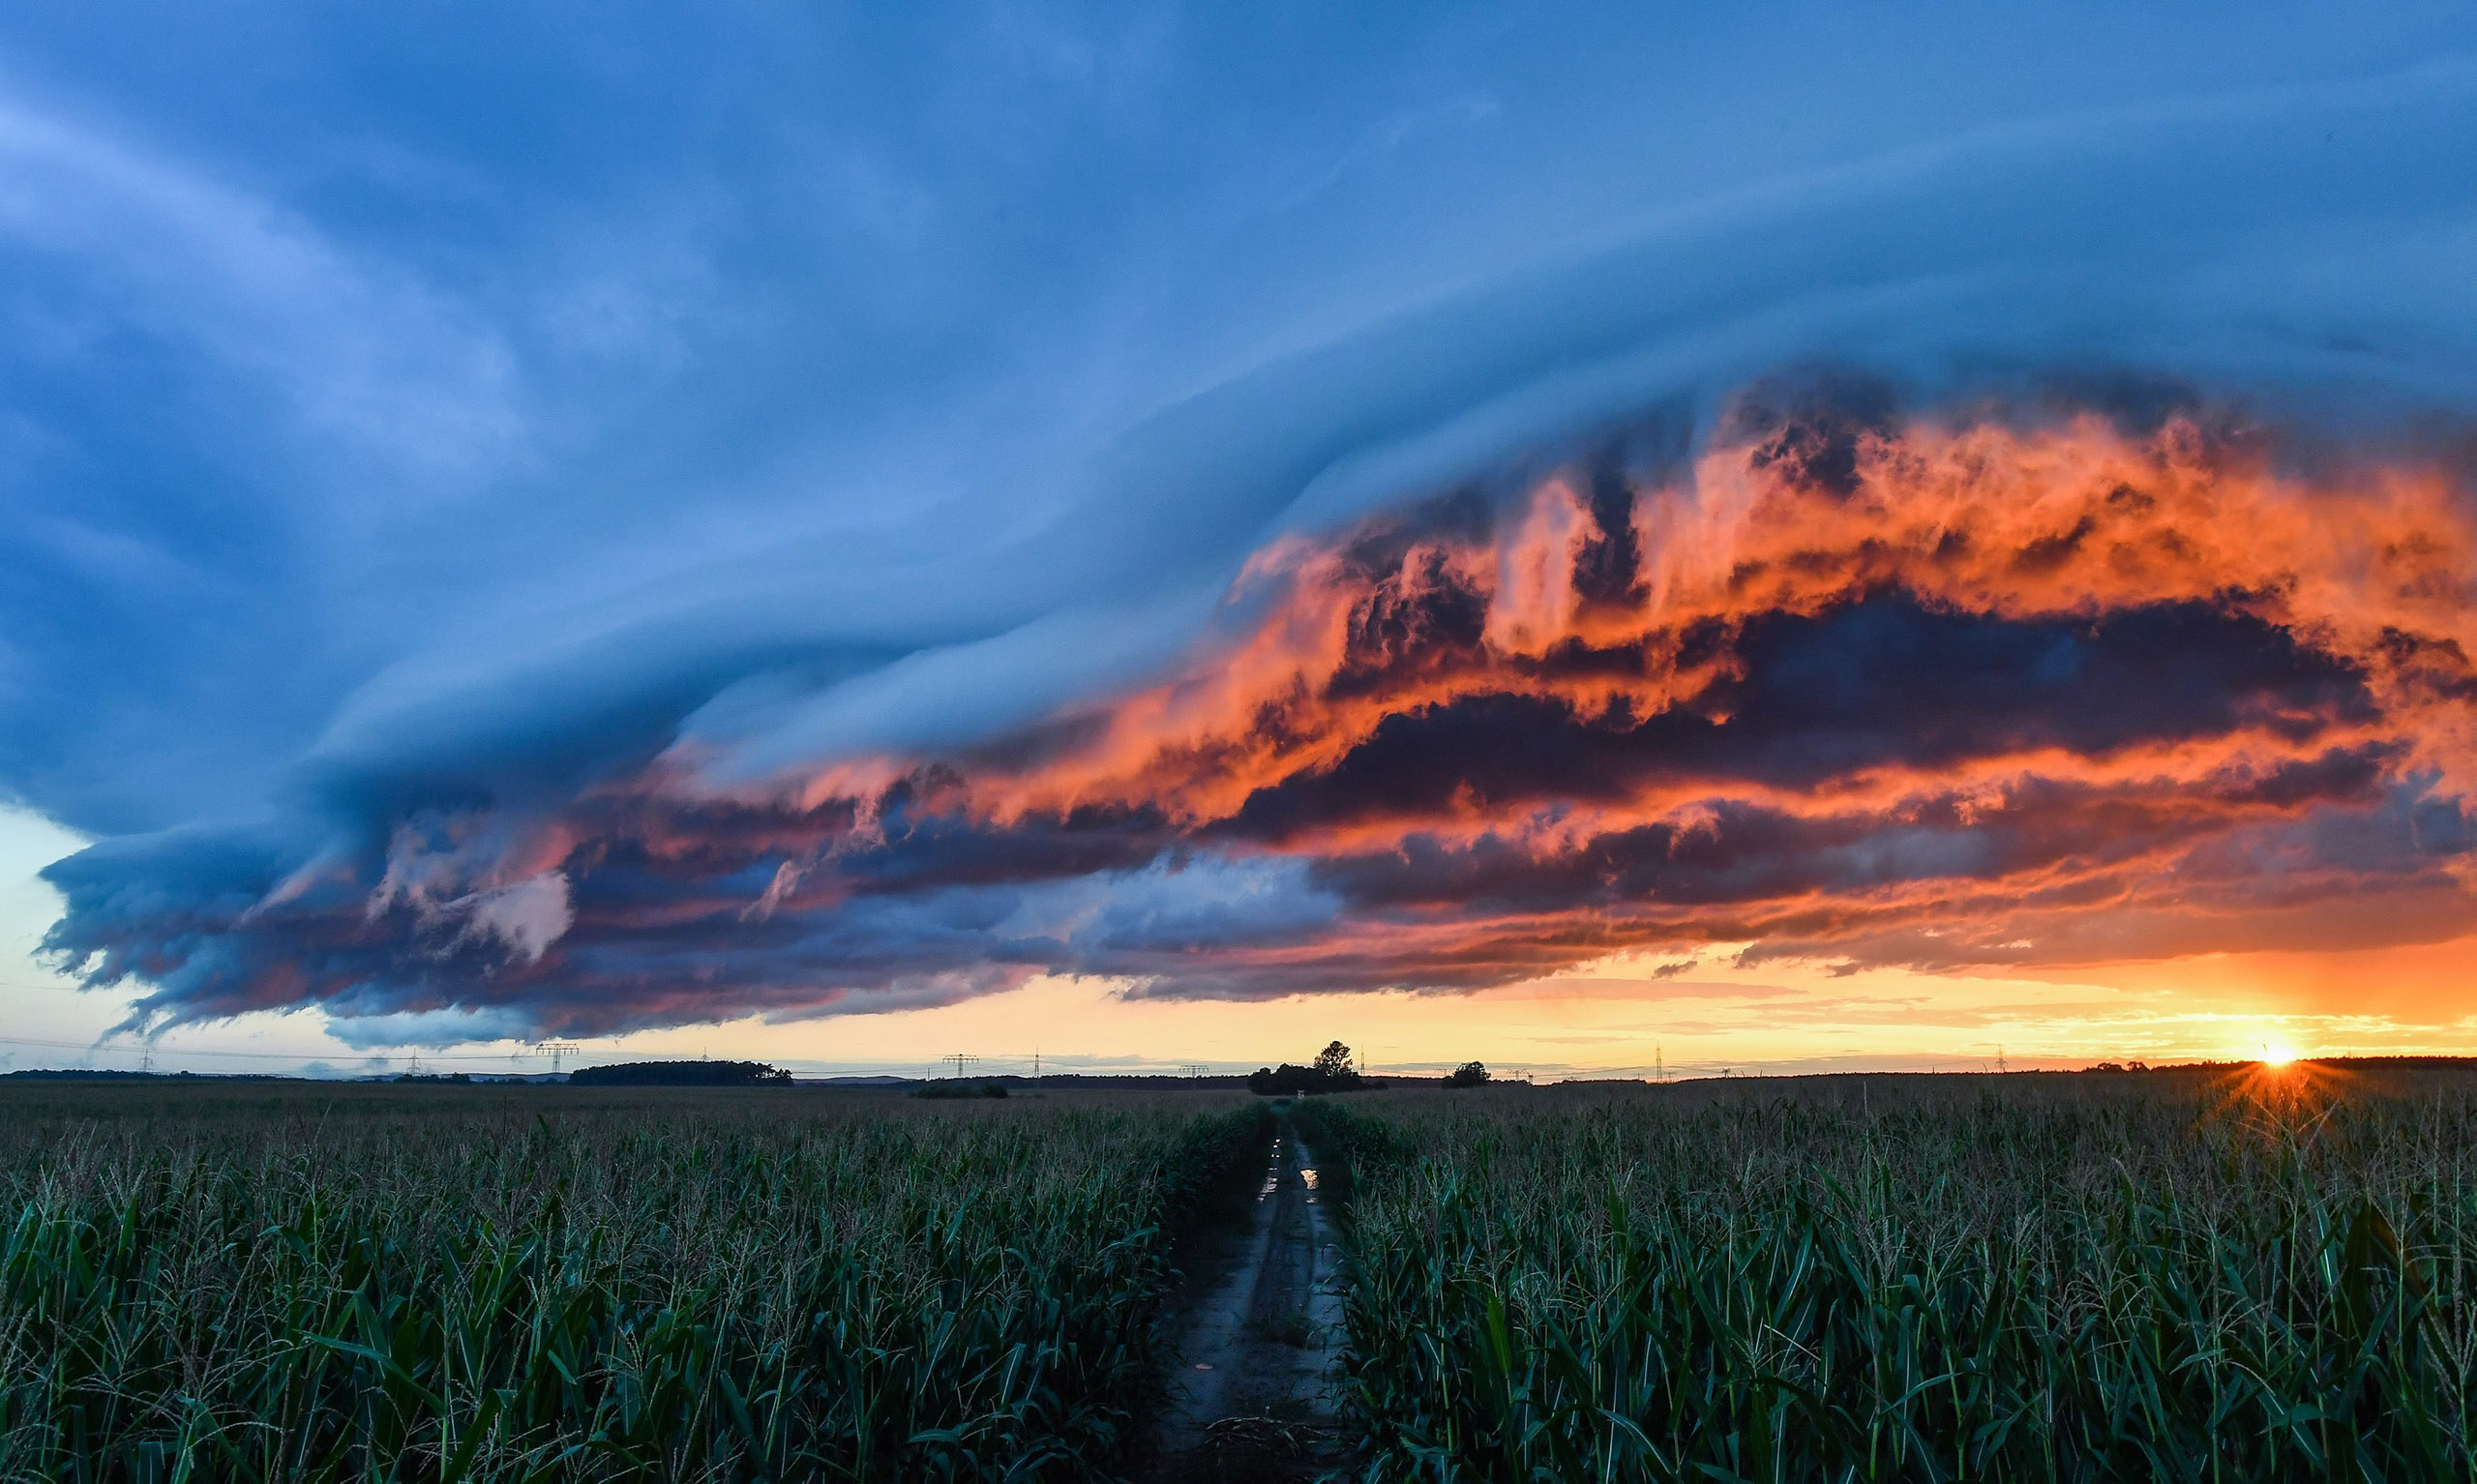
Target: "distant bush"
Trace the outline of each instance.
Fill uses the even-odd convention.
[[[1492,1075],[1482,1062],[1475,1060],[1463,1064],[1450,1073],[1443,1081],[1443,1084],[1449,1088],[1461,1088],[1485,1085],[1493,1080]]]
[[[641,1062],[580,1069],[569,1075],[570,1084],[583,1086],[731,1086],[791,1085],[791,1073],[761,1062],[698,1060]]]
[[[953,1080],[924,1082],[910,1089],[910,1095],[916,1098],[939,1100],[970,1099],[1002,1099],[1010,1096],[1007,1087],[999,1082],[977,1083]]]

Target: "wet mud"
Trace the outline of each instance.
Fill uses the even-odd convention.
[[[1163,1410],[1136,1451],[1130,1476],[1144,1484],[1250,1484],[1316,1479],[1346,1462],[1348,1451],[1337,1422],[1334,1365],[1342,1344],[1342,1267],[1339,1231],[1320,1192],[1314,1153],[1299,1143],[1291,1120],[1283,1115],[1249,1217],[1201,1242],[1188,1261],[1188,1277],[1163,1320],[1168,1339]]]

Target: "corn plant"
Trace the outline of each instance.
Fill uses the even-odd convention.
[[[1309,1113],[1309,1136],[1353,1180],[1350,1399],[1367,1430],[1368,1480],[2467,1480],[2477,1413],[2477,1098],[2463,1085],[2270,1097],[2190,1075],[2184,1078],[1864,1080],[1788,1093],[1698,1088],[1402,1095]]]
[[[550,1089],[272,1092],[121,1088],[13,1097],[0,1144],[0,1477],[109,1480],[1062,1479],[1105,1473],[1151,1365],[1149,1325],[1166,1268],[1165,1226],[1246,1153],[1259,1114],[1233,1100],[1016,1101],[954,1107],[831,1093],[594,1096]]]

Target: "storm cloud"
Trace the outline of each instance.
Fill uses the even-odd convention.
[[[2089,962],[2279,944],[2368,946],[2468,932],[2477,626],[2476,425],[2477,67],[2449,59],[2370,77],[2223,89],[1968,129],[1607,225],[1212,376],[1101,436],[958,475],[965,489],[863,537],[791,532],[666,560],[657,520],[638,524],[637,581],[327,663],[349,676],[243,809],[150,806],[56,784],[57,813],[152,818],[49,869],[68,905],[46,946],[90,984],[133,989],[145,1026],[302,1007],[386,1034],[579,1035],[757,1015],[787,1018],[950,1002],[1055,973],[1110,976],[1141,994],[1253,997],[1353,989],[1473,990],[1651,950],[1937,967]],[[484,382],[520,427],[529,395],[480,330],[424,351],[433,380]],[[519,580],[476,557],[477,586]]]

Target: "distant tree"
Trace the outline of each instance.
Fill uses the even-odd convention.
[[[1334,1040],[1307,1066],[1284,1062],[1278,1067],[1261,1067],[1247,1079],[1250,1089],[1260,1095],[1277,1096],[1359,1090],[1383,1085],[1360,1076],[1352,1068],[1350,1048]]]
[[[1463,1064],[1444,1078],[1444,1085],[1450,1088],[1459,1088],[1485,1085],[1493,1079],[1484,1063],[1475,1060]]]

